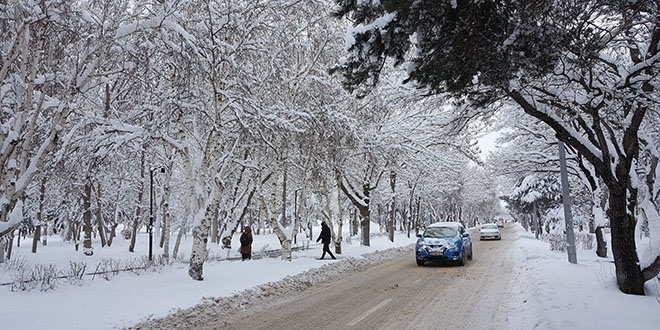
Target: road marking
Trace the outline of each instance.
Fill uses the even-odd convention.
[[[358,317],[347,324],[349,326],[354,326],[372,314],[392,301],[393,300],[388,298],[359,316]]]

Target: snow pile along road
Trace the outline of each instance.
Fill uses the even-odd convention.
[[[323,265],[293,276],[288,276],[279,281],[266,283],[227,297],[203,297],[203,303],[190,308],[179,310],[164,318],[156,319],[150,318],[128,329],[194,329],[198,326],[202,326],[210,322],[215,322],[227,315],[238,313],[249,309],[251,313],[267,308],[273,304],[289,299],[315,285],[333,281],[345,276],[350,275],[400,256],[411,253],[413,247],[407,246],[378,251],[363,255],[359,258],[352,257]]]

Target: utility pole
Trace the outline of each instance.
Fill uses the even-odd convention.
[[[571,210],[570,193],[567,172],[565,149],[564,143],[560,140],[558,140],[559,152],[560,159],[561,181],[563,196],[563,200],[565,220],[565,225],[568,259],[570,263],[577,264],[577,259],[572,217]]]

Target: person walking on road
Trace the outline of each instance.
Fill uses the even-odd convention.
[[[330,255],[332,259],[336,259],[336,258],[330,250],[329,245],[331,241],[331,234],[330,229],[324,220],[321,224],[322,226],[321,232],[319,236],[316,241],[317,242],[322,241],[323,245],[323,251],[322,255],[320,259],[324,259],[326,252]]]
[[[240,251],[242,258],[243,261],[247,259],[251,260],[251,245],[253,241],[252,233],[251,232],[251,228],[248,226],[246,226],[240,237],[240,245],[241,243]]]

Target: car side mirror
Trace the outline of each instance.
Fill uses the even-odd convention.
[[[467,232],[465,232],[465,234],[464,232],[462,236],[465,237],[470,237],[470,234]]]
[[[417,234],[418,239],[419,238],[422,238],[424,236],[421,234]]]

